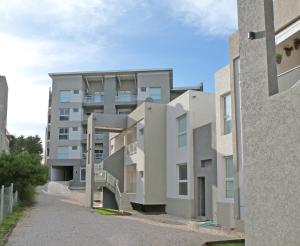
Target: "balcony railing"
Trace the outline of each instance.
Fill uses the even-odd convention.
[[[87,104],[92,104],[104,102],[104,96],[102,95],[88,95],[84,97],[84,103]]]
[[[279,75],[278,76],[278,82],[279,90],[280,92],[288,89],[293,87],[297,84],[300,83],[300,65],[296,67]]]
[[[134,142],[127,145],[127,154],[130,155],[136,154],[137,150],[137,142]]]
[[[127,102],[136,101],[137,99],[137,95],[129,94],[118,94],[116,97],[116,101],[119,102]]]
[[[103,159],[103,155],[104,157],[103,153],[94,153],[94,159],[97,161],[102,161]]]

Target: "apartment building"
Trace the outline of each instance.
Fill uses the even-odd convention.
[[[254,182],[258,182],[251,174],[251,180],[245,170],[246,161],[244,152],[253,136],[249,135],[251,127],[244,131],[244,110],[250,106],[254,108],[260,104],[260,110],[265,113],[262,118],[270,114],[265,110],[269,102],[262,103],[262,97],[271,101],[296,89],[300,79],[300,51],[297,41],[300,37],[300,14],[299,1],[295,0],[284,1],[280,0],[275,0],[274,5],[260,0],[260,7],[261,12],[252,13],[252,20],[262,19],[266,13],[261,10],[261,6],[267,5],[268,15],[272,20],[268,28],[274,28],[273,33],[269,30],[268,39],[275,40],[275,51],[270,52],[273,47],[269,46],[263,48],[268,48],[269,56],[274,59],[274,72],[264,66],[265,71],[269,71],[275,81],[269,87],[269,93],[266,92],[267,84],[263,83],[259,85],[256,76],[260,77],[254,66],[260,61],[260,55],[264,55],[266,51],[262,49],[256,55],[256,59],[245,65],[253,69],[251,76],[253,80],[251,84],[244,84],[244,88],[242,88],[241,62],[242,50],[244,55],[257,49],[256,45],[266,39],[265,35],[257,31],[266,30],[266,26],[257,26],[252,21],[241,34],[241,29],[230,37],[230,64],[216,73],[216,121],[218,164],[218,182],[217,223],[226,227],[244,229],[245,211],[250,206],[254,209],[251,199],[246,206],[245,188],[244,179],[248,179],[247,189],[254,191]],[[265,164],[260,161],[255,162],[263,165],[255,172],[261,179],[259,183],[271,180],[262,178],[262,175],[268,175],[268,170],[262,167],[268,166],[270,161],[265,160]],[[246,0],[239,3],[240,12],[246,8],[252,9],[252,2]],[[251,100],[247,97],[247,90],[251,91],[254,86],[261,89],[261,93],[253,94]],[[258,114],[253,115],[257,122],[252,121],[252,127],[263,130],[263,125],[259,125]],[[281,112],[287,112],[288,106],[291,102],[288,97],[286,101],[280,101],[286,108]],[[278,117],[274,115],[273,119],[269,118],[269,122],[278,122],[280,109],[277,107]],[[260,158],[257,151],[253,151],[251,155],[252,160]],[[267,146],[271,144],[262,138],[255,144],[262,143]],[[275,95],[267,99],[261,95],[263,91],[269,95]],[[280,123],[288,126],[290,116],[286,116],[286,121]],[[264,174],[258,174],[258,170],[265,170]],[[276,131],[274,127],[274,133],[280,129],[279,124]],[[230,126],[231,130],[227,129],[226,125]],[[242,36],[244,43],[240,42]],[[274,20],[272,13],[274,9]],[[243,12],[243,15],[250,17]],[[243,106],[243,96],[245,104]],[[256,132],[256,136],[261,135]]]
[[[90,152],[93,152],[94,129],[104,130],[114,132],[110,134],[110,156],[101,163],[97,164],[91,157],[88,161],[87,168],[87,183],[88,207],[93,205],[93,195],[96,190],[102,190],[103,207],[126,209],[135,209],[146,212],[151,211],[165,211],[171,214],[184,216],[190,218],[196,215],[212,218],[213,189],[216,185],[216,165],[215,152],[212,148],[214,140],[212,123],[214,122],[214,103],[215,99],[213,94],[189,90],[166,105],[162,103],[145,102],[127,116],[116,116],[95,114],[89,118]],[[195,178],[200,181],[194,189],[194,182]],[[194,138],[198,139],[194,148]]]
[[[8,93],[8,87],[6,79],[4,76],[0,76],[0,152],[8,152],[9,150],[9,143],[7,129],[7,113]]]
[[[157,69],[151,70],[88,72],[60,73],[53,73],[49,74],[52,80],[52,91],[49,92],[49,99],[48,122],[46,132],[46,158],[45,162],[50,166],[51,180],[60,181],[70,181],[70,187],[85,187],[87,132],[87,119],[92,114],[127,115],[146,100],[167,104],[170,100],[180,94],[182,89],[173,88],[173,71],[170,69]],[[95,145],[93,158],[99,163],[109,155],[109,138],[107,131],[98,129],[95,133]],[[201,86],[197,89],[201,90]]]

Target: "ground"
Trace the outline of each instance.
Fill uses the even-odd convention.
[[[80,196],[74,196],[72,194],[59,194],[61,195],[48,194],[41,191],[38,196],[38,202],[18,224],[9,238],[8,245],[15,246],[61,246],[114,245],[130,246],[141,245],[145,246],[150,245],[196,245],[198,246],[209,240],[229,239],[223,235],[214,235],[214,233],[192,231],[182,225],[166,224],[151,220],[144,216],[116,216],[100,215],[92,212],[90,209],[83,207],[80,201]]]

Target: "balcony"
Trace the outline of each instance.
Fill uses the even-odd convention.
[[[129,91],[118,91],[118,94],[115,99],[116,103],[121,103],[121,104],[123,103],[128,104],[133,103],[131,104],[136,104],[137,100],[137,95],[131,93],[133,92]]]
[[[137,142],[134,142],[127,145],[127,154],[129,155],[133,155],[137,153]]]
[[[295,86],[297,85],[295,84],[300,84],[300,65],[298,66],[293,68],[279,75],[278,76],[278,82],[279,92],[284,91]]]
[[[104,96],[102,95],[87,95],[84,97],[83,104],[85,106],[96,106],[100,105],[104,103]]]
[[[104,140],[104,134],[102,133],[95,133],[95,142],[98,143],[100,142],[101,144]],[[87,141],[87,134],[82,134],[82,143],[86,143]]]

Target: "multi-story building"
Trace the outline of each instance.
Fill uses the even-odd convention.
[[[269,95],[274,95],[267,100],[274,100],[282,95],[290,93],[292,88],[296,88],[300,80],[300,50],[299,46],[300,38],[300,2],[296,0],[282,1],[284,0],[275,0],[274,5],[261,0],[257,5],[261,4],[260,7],[266,5],[265,9],[268,13],[253,10],[252,17],[248,19],[255,20],[254,23],[247,25],[247,30],[240,30],[230,37],[230,64],[216,73],[216,121],[218,164],[218,186],[217,219],[218,224],[227,227],[243,229],[245,220],[245,209],[246,209],[244,181],[246,176],[249,181],[249,176],[244,170],[246,163],[244,165],[245,160],[244,151],[250,140],[253,136],[249,135],[249,127],[246,132],[244,129],[243,111],[250,105],[254,108],[259,105],[260,110],[265,113],[262,118],[266,118],[269,114],[265,109],[269,103],[261,104],[261,93],[263,92]],[[253,68],[252,75],[253,81],[249,84],[244,84],[244,89],[242,86],[242,75],[240,75],[242,50],[244,55],[256,51],[259,42],[265,42],[266,34],[266,26],[257,26],[255,23],[262,23],[265,21],[258,22],[257,20],[264,17],[266,13],[273,20],[268,23],[269,27],[275,29],[272,33],[269,29],[268,38],[275,43],[275,53],[269,51],[274,48],[270,46],[264,48],[268,49],[269,54],[276,66],[271,74],[270,68],[262,66],[266,73],[268,70],[276,82],[272,82],[269,87],[269,92],[266,92],[267,84],[257,84],[257,80],[254,76],[260,76],[263,72],[258,72]],[[261,49],[261,54],[255,53],[256,57],[252,62],[242,65],[251,67],[260,61],[260,54],[264,55],[265,50]],[[247,5],[247,11],[251,10],[252,0],[239,2],[240,12],[245,9],[241,7]],[[247,96],[247,90],[253,87],[254,84],[257,90],[262,90],[253,95],[250,101]],[[269,123],[277,122],[280,117],[280,113],[285,111],[278,108],[278,114],[273,119],[269,118]],[[248,158],[254,160],[261,158],[255,150]],[[247,190],[253,190],[251,186],[256,187],[253,183],[255,179],[250,175],[253,179],[248,182]],[[257,140],[256,147],[262,142],[266,147],[270,143],[265,139]],[[290,118],[286,116],[286,121],[281,121],[282,127],[287,124]],[[257,167],[257,171],[262,170],[263,164],[270,165],[257,160],[257,163],[261,163],[262,167]],[[288,98],[286,102],[281,101],[287,108],[290,102]],[[253,123],[253,128],[260,127],[258,121]],[[252,21],[243,21],[243,27],[246,28],[244,24]],[[260,174],[256,177],[261,177],[260,181],[265,180]],[[253,118],[257,119],[257,114],[253,114]],[[241,16],[247,16],[244,12]],[[241,44],[241,36],[243,40],[243,44]],[[272,132],[276,133],[280,128]],[[245,38],[249,38],[246,43]],[[268,64],[268,66],[273,66],[273,64]],[[226,125],[230,126],[227,130]],[[243,45],[247,46],[247,48],[241,46]],[[252,44],[249,40],[253,40]],[[274,9],[274,16],[272,13]]]
[[[49,94],[49,99],[48,122],[46,133],[46,163],[50,166],[51,180],[58,181],[66,181],[71,180],[70,187],[85,187],[85,170],[87,137],[87,118],[93,113],[115,115],[127,115],[146,100],[157,102],[165,104],[185,90],[182,88],[173,88],[173,73],[171,69],[157,69],[155,70],[116,71],[96,72],[54,73],[48,74],[52,79],[52,90]],[[97,162],[100,162],[109,155],[109,135],[102,130],[96,130],[95,140],[94,157]],[[198,89],[202,89],[201,85]]]
[[[88,205],[93,206],[93,195],[96,190],[102,189],[102,199],[104,207],[127,209],[131,206],[135,209],[145,211],[166,211],[171,214],[187,217],[203,216],[212,219],[212,187],[216,185],[216,167],[215,152],[212,147],[213,138],[212,133],[214,129],[211,125],[214,121],[214,103],[215,99],[213,94],[189,90],[169,103],[145,102],[127,116],[122,115],[114,116],[107,114],[94,114],[89,119],[88,133],[90,141],[89,155],[94,152],[95,129],[118,133],[110,134],[110,156],[98,164],[92,157],[88,159],[87,170],[87,183]],[[194,188],[194,180],[200,180]],[[195,136],[200,141],[194,141]]]
[[[7,129],[7,113],[8,93],[8,87],[6,79],[4,76],[0,76],[0,152],[8,152],[9,150],[9,143]]]

